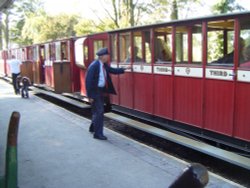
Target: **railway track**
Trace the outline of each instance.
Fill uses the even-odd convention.
[[[220,149],[202,142],[178,135],[173,133],[130,118],[123,115],[112,112],[105,114],[105,127],[150,146],[167,153],[173,155],[186,161],[200,163],[207,167],[210,171],[234,181],[246,187],[250,187],[250,158],[245,157],[235,153]],[[32,89],[35,95],[62,107],[70,111],[87,118],[91,118],[90,106],[82,101],[82,99],[75,99],[72,97],[55,94],[54,93],[33,87]]]

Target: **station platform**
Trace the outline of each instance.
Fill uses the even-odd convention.
[[[158,151],[112,131],[108,129],[103,130],[108,138],[107,141],[96,140],[88,131],[90,121],[37,97],[30,92],[30,99],[23,99],[18,95],[14,94],[12,86],[0,79],[0,175],[4,174],[4,163],[7,128],[10,116],[13,111],[19,111],[21,115],[18,139],[18,176],[20,188],[81,188],[85,187],[92,188],[166,188],[175,180],[188,165],[188,163],[164,153]],[[213,188],[225,188],[242,187],[242,186],[209,172],[209,183],[206,187]]]

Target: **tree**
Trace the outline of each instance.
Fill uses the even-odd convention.
[[[113,22],[109,19],[106,18],[106,19],[101,22],[97,23],[93,20],[87,19],[82,18],[74,27],[74,31],[76,32],[76,36],[79,36],[94,33],[99,32],[103,32],[108,30],[112,30],[116,28],[116,27]]]
[[[30,15],[27,19],[23,28],[22,33],[22,37],[27,41],[29,41],[29,44],[36,43],[44,42],[50,40],[62,39],[63,38],[75,36],[76,32],[74,31],[74,27],[78,22],[78,16],[74,15],[61,14],[54,16],[50,16],[45,13],[46,12],[41,12],[40,14],[36,15]]]
[[[237,3],[236,4],[235,0],[220,0],[219,2],[212,7],[212,12],[216,14],[220,14],[233,12],[236,11],[241,11],[245,9]]]
[[[120,28],[129,27],[139,25],[143,23],[142,18],[145,15],[150,11],[151,4],[143,1],[137,0],[102,0],[101,2],[103,6],[106,16],[105,21],[110,20],[108,23],[112,28],[109,29]],[[100,18],[97,13],[96,15],[97,17],[100,25],[105,25],[105,23],[102,18]],[[94,12],[95,14],[95,10],[93,10]]]
[[[2,36],[1,41],[2,39],[3,48],[5,49],[9,47],[9,21],[10,11],[7,9],[6,8],[3,12],[2,27]]]
[[[201,4],[201,0],[172,0],[168,1],[164,0],[153,0],[154,10],[152,11],[156,13],[153,17],[156,22],[165,21],[170,19],[171,20],[176,20],[180,18],[187,18],[189,13],[191,12],[195,9],[195,5],[200,4]]]
[[[14,42],[18,44],[26,44],[26,43],[21,37],[22,29],[24,25],[25,21],[25,20],[29,14],[33,13],[38,12],[39,9],[42,9],[42,4],[40,0],[22,0],[18,1],[14,1],[16,2],[10,6],[9,9],[3,11],[3,17],[1,29],[2,29],[2,37],[1,39],[3,43],[4,48],[8,48],[9,46],[9,41]]]
[[[23,0],[19,1],[16,1],[12,10],[12,20],[13,24],[10,31],[11,33],[11,41],[18,44],[23,45],[25,45],[29,43],[29,41],[27,41],[21,37],[23,28],[26,20],[30,15],[39,14],[43,9],[43,2],[40,0]]]

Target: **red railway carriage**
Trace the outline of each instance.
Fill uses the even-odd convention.
[[[18,53],[16,57],[22,61],[21,70],[21,76],[25,76],[29,78],[32,84],[34,82],[33,73],[33,61],[29,60],[28,59],[28,47],[24,47],[24,48],[17,49]]]
[[[2,76],[6,76],[7,68],[7,51],[3,50],[4,51],[0,51],[0,75]]]
[[[10,68],[7,62],[8,62],[9,59],[11,59],[12,51],[11,50],[7,50],[6,53],[7,54],[3,57],[5,57],[6,65],[6,76],[11,77],[12,76]]]
[[[118,92],[118,96],[111,96],[112,105],[113,104],[124,109],[129,109],[151,115],[152,119],[157,117],[182,123],[186,129],[193,128],[204,135],[205,134],[217,133],[216,136],[224,135],[224,138],[235,138],[235,140],[245,140],[249,147],[250,135],[250,117],[248,114],[250,110],[250,23],[249,21],[250,13],[242,13],[240,14],[225,15],[214,17],[178,21],[109,32],[109,40],[111,52],[111,66],[116,67],[124,67],[131,64],[133,67],[133,71],[119,76],[113,76],[113,80]]]
[[[44,78],[45,84],[55,90],[56,93],[68,92],[70,93],[79,91],[80,87],[79,76],[79,69],[76,65],[74,59],[75,59],[74,54],[74,39],[64,39],[66,40],[55,41],[41,45],[39,45],[39,52],[40,56],[39,61],[43,64]]]
[[[77,92],[80,90],[80,86],[79,75],[80,71],[78,67],[77,67],[75,63],[74,50],[74,42],[73,39],[58,41],[55,43],[56,55],[55,59],[56,59],[53,63],[54,84],[54,88],[56,93],[69,92],[67,93]]]
[[[39,44],[32,46],[29,50],[29,59],[30,59],[34,62],[33,67],[34,83],[38,85],[40,84],[44,84],[45,82],[45,45],[43,44]]]

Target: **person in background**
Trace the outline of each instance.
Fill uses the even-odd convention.
[[[134,46],[134,57],[133,62],[138,63],[142,63],[143,61],[143,59],[138,56],[138,54],[139,48],[136,46]],[[127,56],[126,60],[125,58],[125,63],[130,63],[131,61],[131,53],[128,58]],[[132,52],[130,51],[131,49],[131,47],[129,47],[128,50],[128,52]]]
[[[243,54],[244,60],[243,58],[243,62],[238,62],[240,63],[240,67],[243,68],[248,68],[249,70],[250,66],[250,45],[246,46],[248,47],[245,47]]]
[[[233,64],[234,62],[234,51],[233,51],[230,53],[225,55],[224,57],[220,58],[217,60],[211,63],[226,64]],[[244,39],[240,37],[239,40],[239,57],[241,62],[243,58],[243,50],[245,47],[245,43]]]
[[[11,59],[12,60],[10,60],[7,62],[10,68],[10,70],[12,74],[12,82],[15,94],[20,94],[19,88],[18,88],[17,84],[17,80],[16,80],[18,75],[20,75],[20,67],[22,63],[20,60],[16,59],[16,58],[13,54]]]
[[[21,83],[22,83],[21,90],[21,94],[22,98],[29,98],[29,94],[28,90],[30,85],[31,85],[31,82],[29,78],[25,76],[23,78],[22,76]]]
[[[155,62],[158,63],[166,63],[166,61],[171,61],[172,55],[166,44],[166,42],[165,42],[161,39],[160,38],[156,38],[155,41],[154,51],[155,55]]]
[[[116,94],[116,92],[113,85],[110,74],[122,74],[126,71],[125,70],[124,68],[113,68],[111,67],[107,64],[109,60],[109,53],[107,48],[102,48],[97,51],[96,55],[98,56],[98,59],[93,61],[90,65],[87,70],[87,73],[85,81],[86,89],[88,98],[90,99],[92,111],[92,123],[89,129],[90,132],[94,133],[94,138],[97,139],[103,140],[107,140],[107,138],[103,133],[103,124],[104,102],[104,95],[107,94]],[[131,69],[131,67],[129,67],[125,69]]]

